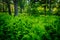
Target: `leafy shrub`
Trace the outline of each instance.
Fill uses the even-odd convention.
[[[59,33],[60,29],[59,30],[60,26],[59,23],[60,25],[60,20],[59,22],[60,19],[58,17],[55,22],[54,22],[49,25],[45,25],[45,28],[47,32],[49,35],[48,36],[44,36],[46,37],[50,36],[50,39],[48,40],[53,40],[51,39],[56,40],[60,40],[59,35],[60,37],[60,31]],[[47,37],[47,39],[48,39],[48,38]]]
[[[10,16],[6,14],[0,14],[0,40],[51,40],[51,37],[55,35],[50,36],[50,34],[51,32],[55,34],[55,28],[50,28],[50,26],[52,23],[54,23],[51,27],[53,27],[54,25],[58,25],[58,23],[56,24],[54,22],[57,21],[59,18],[57,19],[57,17],[54,16],[40,16],[40,17],[34,17],[34,16],[23,15],[23,14],[20,14],[19,16],[16,17]],[[56,33],[58,32],[59,35],[59,32],[58,31]],[[49,29],[48,31],[47,29]],[[48,18],[48,19],[47,19]],[[57,20],[56,19],[57,19]],[[46,28],[46,29],[45,29]]]

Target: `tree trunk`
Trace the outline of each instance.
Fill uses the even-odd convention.
[[[18,14],[18,0],[13,0],[14,4],[14,8],[15,12],[14,11],[14,16],[17,16]]]
[[[5,10],[4,5],[5,7],[4,2],[6,1],[2,0],[3,6],[3,12],[5,12]]]
[[[23,7],[23,3],[22,2],[24,1],[20,0],[20,13],[22,13]]]
[[[44,5],[44,13],[46,16],[46,5]]]
[[[4,2],[3,5],[3,13],[5,11],[4,8]]]
[[[44,11],[46,17],[46,6],[47,2],[48,1],[44,0]]]
[[[8,0],[4,2],[8,3],[7,4],[8,12],[10,16],[11,14],[10,3],[10,1]]]
[[[9,15],[11,15],[10,3],[7,3],[7,4]]]
[[[49,0],[49,12],[52,13],[51,2],[51,0]]]

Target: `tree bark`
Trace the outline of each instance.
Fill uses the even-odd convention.
[[[14,4],[14,16],[17,16],[18,14],[18,0],[13,0]]]
[[[11,14],[10,4],[8,2],[7,6],[8,4],[8,10],[10,16]]]
[[[11,15],[10,3],[10,1],[8,0],[6,2],[7,4],[9,15]]]

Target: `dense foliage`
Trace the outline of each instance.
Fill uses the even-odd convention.
[[[0,40],[60,40],[60,37],[59,39],[60,35],[60,0],[0,0]]]
[[[26,15],[24,12],[23,14],[19,14],[21,15],[14,17],[15,16],[11,16],[7,14],[0,14],[0,40],[60,40],[59,36],[60,38],[60,24],[59,26],[60,23],[60,19],[59,21],[60,17],[56,16],[47,16],[49,15],[45,16],[43,15],[35,17],[36,16],[32,16]]]

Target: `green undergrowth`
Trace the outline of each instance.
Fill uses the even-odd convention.
[[[18,16],[13,17],[15,16],[11,16],[7,14],[0,14],[0,40],[60,40],[59,36],[60,38],[60,28],[59,30],[60,27],[59,22],[60,24],[60,19],[59,21],[60,17],[58,16],[50,16],[46,15],[46,16],[43,15],[35,17],[36,16],[30,16],[26,14],[21,14]]]

